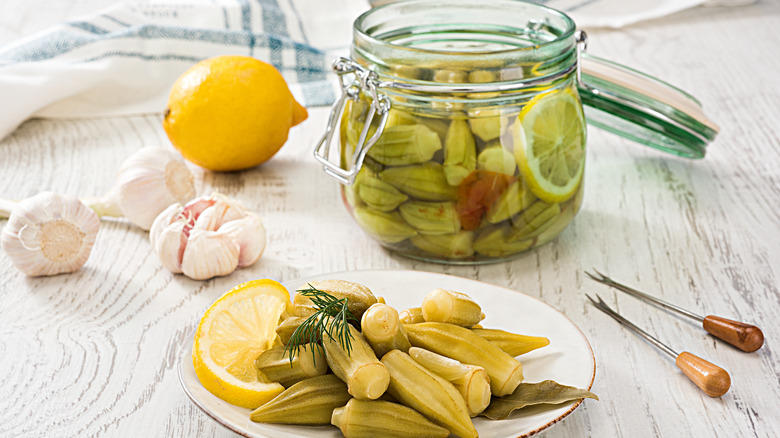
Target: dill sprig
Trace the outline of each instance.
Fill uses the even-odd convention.
[[[348,298],[340,299],[324,291],[318,289],[309,284],[309,288],[296,291],[304,296],[309,297],[317,310],[303,321],[292,334],[285,348],[285,354],[289,354],[291,364],[293,359],[299,352],[301,347],[307,344],[313,345],[322,353],[323,348],[319,341],[326,335],[332,340],[337,341],[348,354],[351,352],[352,346],[351,342],[353,338],[348,326],[352,322],[358,323],[357,319],[348,309]],[[315,365],[317,355],[312,347],[312,354]]]

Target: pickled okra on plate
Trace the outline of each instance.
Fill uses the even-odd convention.
[[[421,301],[421,307],[406,309],[400,313],[364,285],[338,280],[309,282],[295,293],[289,312],[284,313],[277,324],[277,343],[257,355],[254,363],[259,382],[279,382],[287,389],[250,412],[248,417],[254,422],[302,425],[334,425],[348,438],[381,437],[405,438],[457,436],[463,438],[479,437],[473,418],[480,415],[503,418],[522,406],[594,396],[586,390],[567,388],[552,382],[542,385],[522,383],[523,367],[517,356],[550,344],[548,338],[518,334],[496,328],[482,328],[479,324],[485,317],[480,305],[466,293],[439,288],[431,290]]]

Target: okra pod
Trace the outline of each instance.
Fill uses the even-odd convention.
[[[463,364],[458,361],[418,347],[411,347],[408,352],[411,357],[430,371],[449,381],[461,393],[466,403],[469,413],[472,418],[478,415],[487,408],[491,400],[490,380],[484,368],[478,366]]]
[[[345,438],[447,438],[450,434],[449,430],[435,424],[413,409],[403,405],[386,401],[365,401],[352,398],[344,407],[336,408],[332,414],[331,423],[340,429]]]
[[[485,369],[490,379],[491,389],[492,394],[498,397],[512,393],[523,379],[522,364],[513,357],[503,351],[498,347],[466,328],[451,324],[434,322],[405,325],[411,346],[420,347],[459,361],[463,363],[480,366]]]
[[[516,217],[513,220],[513,231],[509,238],[511,240],[519,240],[534,236],[540,233],[553,224],[555,219],[560,215],[561,210],[559,203],[550,204],[540,200],[537,200]]]
[[[359,320],[364,311],[378,301],[376,297],[369,288],[361,284],[342,280],[324,280],[322,281],[313,281],[301,286],[299,290],[305,290],[311,287],[317,290],[323,291],[339,299],[347,299],[347,305],[349,312]],[[294,296],[293,301],[293,308],[296,316],[308,317],[316,312],[317,308],[309,297],[302,294],[298,291]]]
[[[363,169],[359,174],[355,182],[355,190],[362,201],[370,208],[383,212],[388,212],[394,210],[401,204],[408,199],[408,196],[400,192],[396,188],[380,179],[367,169]]]
[[[504,174],[513,176],[517,167],[515,160],[514,155],[503,147],[501,144],[487,147],[478,154],[477,161],[477,168]]]
[[[399,212],[405,221],[419,232],[430,235],[452,234],[460,231],[461,225],[455,202],[451,201],[443,202],[407,201],[400,205]]]
[[[462,119],[456,119],[451,122],[449,126],[445,141],[444,150],[444,160],[443,167],[445,176],[449,185],[456,186],[460,184],[468,175],[476,169],[477,162],[476,151],[476,142],[467,122]]]
[[[307,344],[300,347],[297,353],[290,359],[290,351],[283,346],[275,346],[261,353],[255,361],[255,368],[270,381],[280,383],[286,388],[297,382],[313,377],[325,374],[328,371],[323,349],[313,344]]]
[[[306,317],[298,316],[292,316],[282,321],[276,328],[276,332],[282,344],[287,345],[290,339],[295,331],[306,319]]]
[[[470,257],[474,252],[472,245],[474,240],[474,232],[470,231],[462,230],[453,234],[440,234],[436,235],[420,233],[410,239],[411,243],[419,249],[428,253],[448,258],[463,258]]]
[[[544,337],[530,336],[513,333],[498,329],[472,328],[472,332],[489,341],[511,356],[515,357],[539,348],[549,345],[550,342],[548,338]]]
[[[416,410],[430,420],[462,438],[477,438],[478,434],[470,418],[464,399],[451,383],[431,372],[419,364],[406,353],[399,350],[392,350],[383,356],[382,361],[390,372],[390,383],[387,391],[400,402]]]
[[[431,291],[424,299],[421,307],[424,319],[428,322],[440,322],[453,324],[469,328],[481,321],[485,316],[480,307],[472,298],[465,294],[438,288]]]
[[[399,315],[400,321],[404,324],[413,324],[422,322],[426,322],[423,316],[421,307],[413,307],[401,311]]]
[[[351,336],[351,351],[347,352],[338,339],[334,339],[329,336],[323,336],[322,342],[325,349],[327,362],[334,374],[347,383],[348,391],[353,397],[364,400],[373,400],[378,398],[386,391],[390,378],[388,371],[383,364],[379,361],[370,345],[362,334],[349,323],[347,327]]]
[[[377,142],[367,151],[367,155],[384,165],[393,166],[400,166],[421,163],[431,160],[435,153],[443,147],[438,134],[423,124],[387,126]]]
[[[502,119],[500,110],[486,109],[484,110],[473,110],[469,111],[469,117],[468,122],[472,132],[484,142],[488,142],[495,139],[499,138],[502,132],[504,123]]]
[[[402,192],[419,200],[434,201],[458,200],[458,188],[454,186],[450,186],[447,182],[442,165],[435,162],[427,162],[422,164],[396,167],[391,167],[379,172],[379,178],[395,187]]]
[[[416,235],[417,231],[407,223],[397,211],[387,212],[383,212],[367,208],[358,207],[353,210],[354,218],[363,229],[377,239],[384,242],[391,243],[397,243]]]
[[[510,240],[510,236],[513,231],[509,225],[504,223],[484,228],[474,242],[473,247],[476,252],[482,255],[490,257],[503,257],[523,251],[531,247],[534,242],[533,238],[514,240]]]
[[[405,331],[399,319],[398,312],[392,307],[385,304],[378,303],[373,305],[363,314],[361,322],[362,333],[366,338],[373,349],[377,357],[381,357],[391,350],[396,349],[403,351],[407,351],[411,346],[407,338]]]
[[[344,382],[331,373],[321,376],[313,377],[294,384],[274,398],[256,409],[250,413],[250,419],[255,422],[268,423],[312,425],[325,424],[330,424],[333,410],[346,404],[351,397]]]
[[[493,224],[498,223],[516,215],[533,204],[536,198],[528,187],[527,188],[521,179],[512,183],[488,208],[486,214],[487,221]]]

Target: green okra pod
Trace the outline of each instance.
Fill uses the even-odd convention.
[[[479,110],[473,110],[469,111],[469,117],[468,122],[472,132],[484,142],[488,142],[499,138],[502,132],[504,123],[501,114],[500,110],[490,109],[483,109]]]
[[[447,438],[450,434],[449,430],[435,424],[413,409],[403,405],[386,401],[365,401],[352,398],[345,406],[334,410],[331,419],[331,423],[339,428],[345,438]]]
[[[430,201],[453,201],[458,199],[458,188],[448,184],[441,164],[434,162],[427,162],[422,164],[416,165],[394,167],[390,167],[380,172],[379,175],[380,179],[392,185],[402,192],[410,196],[419,200]]]
[[[412,308],[404,309],[399,313],[399,317],[400,321],[404,324],[413,324],[422,322],[426,322],[423,316],[421,307],[414,307]]]
[[[351,396],[347,391],[347,385],[333,374],[326,374],[321,376],[313,377],[294,384],[274,398],[256,409],[250,413],[250,419],[255,422],[268,423],[314,425],[321,424],[330,424],[332,411],[348,402]]]
[[[531,191],[521,180],[515,180],[488,208],[486,214],[486,218],[490,223],[495,224],[508,219],[516,215],[533,204],[536,199],[535,195]]]
[[[369,207],[375,210],[383,212],[389,212],[396,209],[399,205],[408,200],[408,196],[402,193],[391,185],[381,180],[371,172],[365,169],[359,173],[355,182],[355,186],[360,199]]]
[[[431,254],[448,258],[463,258],[470,257],[474,252],[472,245],[474,238],[474,233],[471,231],[462,230],[453,234],[433,235],[420,233],[410,239],[411,243],[416,247],[421,250]]]
[[[255,361],[255,368],[270,381],[280,383],[286,388],[297,382],[313,377],[325,374],[328,370],[323,350],[318,346],[310,344],[300,346],[296,354],[290,359],[290,351],[285,349],[283,345],[273,347],[261,353]]]
[[[282,344],[287,345],[290,339],[297,328],[306,320],[306,316],[290,316],[282,321],[276,328],[276,332]],[[293,307],[293,312],[297,312],[294,306]]]
[[[303,317],[307,317],[315,313],[318,309],[310,297],[304,295],[299,291],[311,288],[328,293],[338,299],[348,298],[347,307],[350,313],[356,318],[360,318],[365,311],[372,305],[378,302],[377,298],[369,288],[361,284],[342,280],[323,280],[319,281],[312,281],[299,287],[293,298],[293,312],[295,316]]]
[[[467,122],[462,119],[456,119],[451,121],[446,137],[444,148],[444,160],[443,167],[445,176],[449,185],[456,186],[460,184],[468,175],[476,169],[477,162],[476,151],[476,142]]]
[[[430,420],[462,438],[477,438],[478,434],[469,415],[468,409],[462,396],[451,383],[428,370],[413,359],[406,353],[399,350],[392,350],[383,356],[382,361],[390,372],[390,383],[387,391],[398,401],[416,410]]]
[[[480,307],[471,297],[463,293],[437,288],[428,293],[424,299],[421,307],[424,318],[426,322],[439,322],[453,324],[469,328],[480,322],[485,316]]]
[[[354,218],[364,230],[379,240],[388,243],[397,243],[413,236],[417,235],[417,231],[407,223],[397,211],[387,212],[382,212],[368,208],[358,207],[353,210]]]
[[[508,175],[514,175],[517,168],[516,162],[513,154],[500,145],[488,146],[478,154],[477,161],[477,168],[479,169],[491,171]]]
[[[516,217],[513,220],[513,231],[508,239],[515,240],[525,239],[536,235],[553,224],[555,220],[561,213],[560,204],[556,203],[552,204],[539,200],[532,204]]]
[[[382,164],[389,166],[400,166],[421,163],[431,160],[436,151],[443,148],[438,134],[423,124],[415,124],[413,125],[401,125],[386,127],[377,141],[367,152],[368,156]]]
[[[506,224],[490,227],[483,229],[475,240],[472,248],[478,253],[485,256],[494,258],[507,256],[529,249],[534,242],[534,238],[511,240],[512,228]]]
[[[512,393],[523,379],[522,364],[517,360],[503,351],[498,347],[466,328],[451,324],[434,322],[405,325],[411,346],[420,347],[459,361],[463,363],[480,366],[485,369],[490,379],[491,389],[492,394],[498,397]]]
[[[471,417],[475,417],[487,408],[491,400],[490,380],[485,370],[479,366],[463,364],[458,361],[418,347],[411,347],[408,352],[411,357],[430,371],[449,381],[462,395],[466,404]]]
[[[472,332],[489,341],[511,356],[515,357],[545,346],[550,344],[549,338],[543,337],[522,335],[498,329],[476,328],[471,328]]]
[[[363,315],[361,321],[362,332],[378,357],[381,357],[391,350],[396,349],[406,351],[411,347],[402,324],[399,319],[398,312],[392,307],[382,303],[378,303],[371,306]]]
[[[443,202],[409,201],[400,205],[399,212],[406,222],[420,232],[426,234],[449,234],[456,233],[461,230],[461,225],[455,202],[451,201]]]
[[[367,400],[374,400],[381,396],[387,389],[390,377],[388,372],[384,365],[379,361],[370,345],[363,335],[354,327],[348,323],[347,327],[351,336],[351,350],[347,351],[338,339],[334,339],[328,336],[323,336],[322,343],[326,353],[327,362],[334,374],[346,382],[349,394],[358,399]]]

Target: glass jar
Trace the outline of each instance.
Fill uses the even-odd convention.
[[[574,218],[582,203],[586,148],[586,124],[579,90],[585,87],[587,96],[596,100],[613,95],[584,85],[579,67],[586,37],[565,14],[543,6],[512,0],[407,0],[372,9],[355,20],[351,59],[341,58],[334,62],[334,69],[342,78],[343,94],[332,110],[330,124],[315,153],[327,173],[341,181],[344,204],[360,227],[386,247],[402,255],[428,261],[469,264],[505,260],[546,243],[558,236]],[[629,106],[620,126],[637,119],[635,107]],[[331,145],[338,136],[337,166],[331,159]],[[625,82],[612,90],[625,89],[641,95]],[[653,120],[644,125],[656,130],[660,125]],[[626,104],[625,94],[616,97],[619,104]],[[630,138],[642,137],[632,126]],[[655,133],[646,138],[662,137]]]

